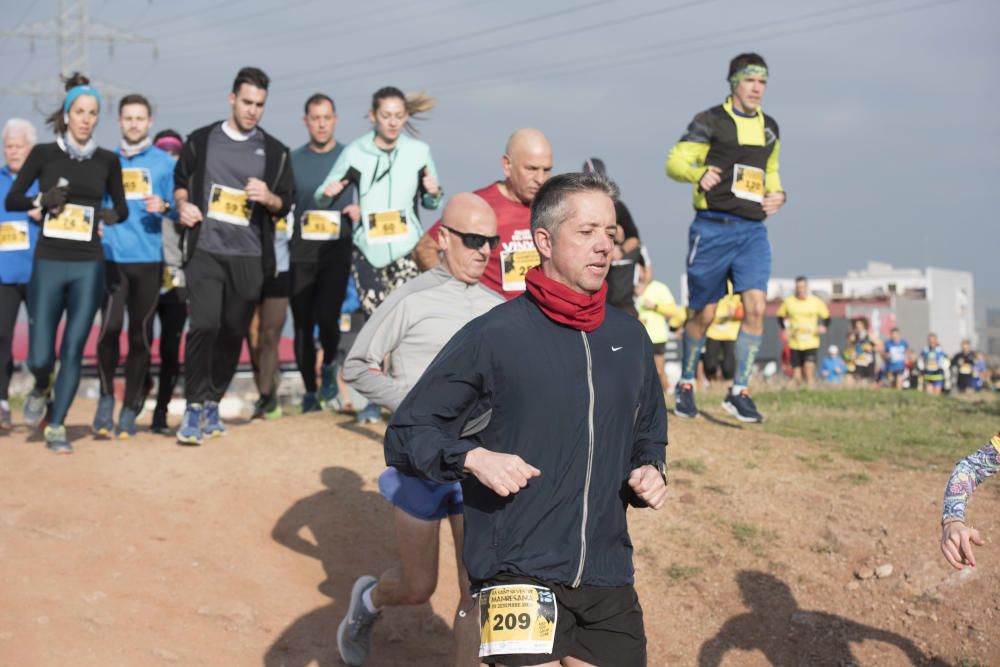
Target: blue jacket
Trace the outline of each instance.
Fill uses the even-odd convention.
[[[820,366],[820,375],[825,381],[835,384],[840,384],[847,372],[847,366],[843,359],[838,356],[834,357],[827,355],[823,359]]]
[[[0,284],[23,284],[29,282],[31,276],[34,250],[39,232],[39,225],[34,221],[29,219],[27,213],[22,211],[8,212],[3,204],[9,190],[15,179],[15,176],[5,164],[0,170]],[[22,224],[5,224],[10,222],[27,224],[28,248],[15,250],[5,250],[4,247],[17,247],[22,245],[21,241],[24,228]],[[31,185],[26,194],[32,198],[38,191],[38,186],[36,182]]]
[[[127,198],[129,217],[119,224],[104,227],[102,242],[106,260],[118,263],[150,263],[161,262],[163,258],[162,237],[163,215],[146,212],[143,198]],[[149,172],[152,193],[167,201],[171,207],[170,216],[175,217],[173,190],[174,186],[173,174],[175,159],[161,149],[151,146],[133,157],[125,157],[117,150],[124,177],[126,169],[145,169]]]
[[[665,461],[667,427],[665,403],[652,356],[652,343],[639,321],[610,306],[600,327],[589,334],[554,322],[543,313],[531,296],[523,295],[472,321],[451,338],[395,412],[384,439],[386,462],[402,472],[442,483],[462,480],[465,523],[464,561],[475,586],[500,573],[512,573],[566,585],[623,586],[633,583],[632,545],[627,532],[626,505],[643,506],[626,483],[631,471],[640,465]],[[466,452],[480,446],[494,452],[516,454],[542,472],[517,494],[503,498],[463,471]]]

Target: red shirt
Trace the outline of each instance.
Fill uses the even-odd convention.
[[[513,202],[502,194],[497,182],[474,192],[488,203],[494,211],[497,218],[500,243],[492,252],[488,263],[480,283],[509,300],[521,294],[525,289],[524,276],[529,269],[539,264],[539,257],[531,236],[530,227],[530,207],[518,202]],[[440,224],[440,220],[427,231],[437,239],[437,232]]]

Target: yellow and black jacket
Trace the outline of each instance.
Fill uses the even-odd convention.
[[[778,171],[778,159],[780,146],[779,129],[775,120],[759,109],[754,117],[745,117],[734,112],[731,97],[724,103],[697,114],[678,143],[670,151],[666,165],[667,175],[675,180],[694,184],[694,205],[696,210],[722,212],[760,221],[767,218],[760,204],[765,194],[783,191]],[[709,166],[720,168],[722,181],[708,192],[701,191],[697,184]]]

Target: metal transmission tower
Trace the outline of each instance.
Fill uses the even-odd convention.
[[[90,77],[89,60],[89,42],[107,42],[112,53],[116,43],[152,44],[154,58],[159,57],[155,40],[104,24],[89,22],[88,0],[58,0],[58,12],[56,16],[38,21],[10,30],[0,30],[0,37],[18,37],[28,39],[33,52],[37,39],[55,39],[58,45],[59,76],[67,76],[74,72],[81,72]],[[49,98],[61,99],[65,89],[58,77],[47,77],[10,87],[0,88],[0,95],[34,97],[37,104],[40,99]],[[129,92],[114,83],[91,78],[92,82],[110,102],[115,98],[123,96]]]

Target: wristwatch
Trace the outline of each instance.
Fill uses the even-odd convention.
[[[658,470],[666,486],[668,483],[667,467],[664,461],[640,461],[636,467],[637,468],[646,465],[652,466]]]
[[[164,208],[163,215],[168,214],[172,209],[172,207],[169,201],[163,200]]]

